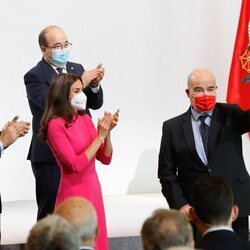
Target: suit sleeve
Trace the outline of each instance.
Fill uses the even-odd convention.
[[[180,185],[179,180],[177,175],[178,169],[174,162],[173,157],[174,151],[171,145],[171,133],[166,123],[164,122],[162,132],[163,130],[161,141],[159,156],[158,167],[158,177],[160,181],[162,188],[162,192],[168,203],[170,208],[178,209],[187,204],[189,202],[184,198],[182,189]]]
[[[88,158],[84,152],[79,153],[81,154],[76,154],[73,148],[66,135],[66,129],[63,122],[61,122],[57,120],[51,120],[49,123],[48,130],[47,134],[48,142],[58,161],[62,161],[63,165],[74,171],[79,173],[83,171],[89,164]]]
[[[84,92],[87,97],[87,113],[89,113],[88,109],[92,109],[95,110],[100,108],[103,104],[103,91],[101,85],[98,93],[94,93],[91,89],[90,86],[87,86],[84,90]],[[68,72],[80,76],[84,73],[85,69],[84,68],[81,64],[77,64],[75,63],[69,62],[67,68]]]
[[[250,109],[246,111],[242,110],[238,105],[234,105],[233,108],[233,114],[234,120],[238,130],[239,130],[240,134],[242,134],[246,133],[250,131]]]
[[[43,112],[44,109],[45,101],[48,91],[49,85],[40,78],[37,76],[29,72],[24,76],[24,80],[26,87],[27,96],[29,100],[30,101],[36,106],[40,108]]]
[[[85,95],[86,93],[87,99],[87,105],[88,109],[92,109],[95,110],[101,108],[103,104],[103,91],[101,85],[98,93],[94,93],[91,89],[90,86],[87,86],[84,90]]]

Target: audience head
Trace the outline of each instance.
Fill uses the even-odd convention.
[[[49,86],[48,94],[46,98],[45,108],[44,113],[41,120],[41,127],[39,133],[39,138],[42,140],[46,140],[47,128],[48,123],[52,118],[57,117],[62,117],[66,122],[67,127],[71,123],[76,113],[83,113],[85,110],[77,110],[73,107],[72,103],[72,99],[75,95],[79,94],[81,95],[85,95],[82,90],[83,90],[82,78],[75,75],[71,74],[60,73],[62,74],[57,74],[52,78],[50,88]]]
[[[193,209],[190,211],[192,219],[197,226],[202,231],[207,230],[204,227],[217,226],[231,226],[232,221],[236,219],[238,215],[238,209],[236,205],[234,205],[234,201],[232,192],[230,188],[226,182],[222,177],[214,176],[206,176],[199,180],[195,185],[193,191],[192,199],[192,203]],[[202,225],[204,229],[202,230]]]
[[[201,112],[207,112],[213,109],[216,103],[216,90],[217,88],[215,80],[215,76],[209,70],[201,68],[200,68],[193,70],[188,77],[188,88],[186,89],[186,93],[188,97],[190,100],[191,105],[196,111]]]
[[[185,216],[180,212],[176,210],[170,209],[157,209],[144,223],[141,232],[143,248],[145,250],[163,250],[167,249],[171,247],[179,247],[183,246],[192,248],[194,243],[193,240],[193,233],[192,228],[189,222]]]
[[[31,230],[27,240],[26,246],[26,250],[59,250],[57,249],[64,250],[79,250],[80,246],[80,241],[79,234],[71,224],[61,217],[57,215],[50,215],[40,220],[35,224]]]
[[[87,200],[83,198],[73,197],[74,198],[70,198],[62,203],[55,209],[54,213],[61,216],[69,222],[76,228],[79,233],[81,240],[81,245],[86,246],[94,247],[96,238],[98,231],[97,220],[97,216],[94,208],[92,204]]]
[[[67,36],[63,30],[59,27],[54,25],[44,28],[40,33],[38,39],[39,45],[42,53],[45,60],[51,64],[57,67],[64,67],[66,64],[68,60],[70,55],[69,50],[72,44],[70,43],[69,42]]]

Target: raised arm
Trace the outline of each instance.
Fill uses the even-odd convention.
[[[59,161],[62,161],[63,164],[74,171],[79,172],[83,171],[88,165],[90,160],[94,157],[99,149],[103,144],[103,142],[107,136],[109,132],[110,122],[111,124],[111,119],[108,115],[104,115],[104,117],[99,120],[98,127],[98,133],[96,137],[88,147],[87,149],[80,153],[76,154],[70,142],[67,137],[66,132],[67,129],[62,121],[58,119],[51,120],[48,127],[48,132],[47,139],[48,137],[48,142],[54,153]]]

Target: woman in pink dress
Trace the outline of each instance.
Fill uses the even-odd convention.
[[[76,196],[88,199],[94,206],[97,212],[98,220],[99,232],[96,243],[96,249],[103,250],[108,249],[108,245],[105,214],[101,188],[95,167],[95,158],[107,166],[111,162],[112,154],[112,146],[110,136],[110,132],[116,125],[118,121],[118,111],[113,116],[109,113],[105,112],[103,118],[98,120],[97,131],[89,115],[84,112],[86,105],[86,95],[82,92],[83,86],[81,78],[70,74],[58,74],[52,80],[48,93],[44,114],[41,121],[40,138],[47,141],[51,148],[61,169],[61,178],[55,206],[57,206],[62,202],[70,197]]]

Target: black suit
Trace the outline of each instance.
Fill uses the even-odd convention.
[[[217,230],[219,231],[214,231],[210,232],[203,236],[201,241],[198,245],[197,243],[197,248],[207,250],[249,250],[250,246],[245,242],[237,235],[233,232],[228,230]]]
[[[28,158],[31,162],[34,175],[36,179],[36,192],[38,207],[38,219],[45,217],[49,213],[53,212],[57,192],[60,179],[60,171],[54,156],[47,143],[41,143],[37,137],[40,125],[40,121],[44,111],[44,105],[50,83],[53,76],[57,74],[53,67],[43,59],[37,64],[37,65],[25,74],[24,79],[26,87],[27,96],[31,112],[33,116],[32,123],[32,130],[33,134],[28,156]],[[89,113],[88,108],[97,109],[101,107],[103,103],[103,93],[101,87],[97,94],[92,92],[89,86],[83,90],[87,97],[87,111]],[[66,66],[67,72],[80,76],[81,76],[84,71],[82,65],[70,62],[67,62]]]
[[[225,104],[217,103],[213,111],[209,132],[208,155],[208,165],[206,166],[199,157],[196,150],[191,120],[191,109],[183,114],[172,119],[165,121],[163,125],[163,131],[159,156],[159,163],[158,174],[162,187],[162,193],[166,198],[171,208],[179,209],[186,204],[191,204],[191,195],[193,186],[196,181],[203,176],[210,175],[220,176],[224,177],[230,186],[234,194],[235,202],[239,207],[239,217],[246,217],[250,212],[250,186],[249,175],[246,169],[242,153],[242,140],[241,135],[250,130],[250,110],[244,112],[236,105]]]

